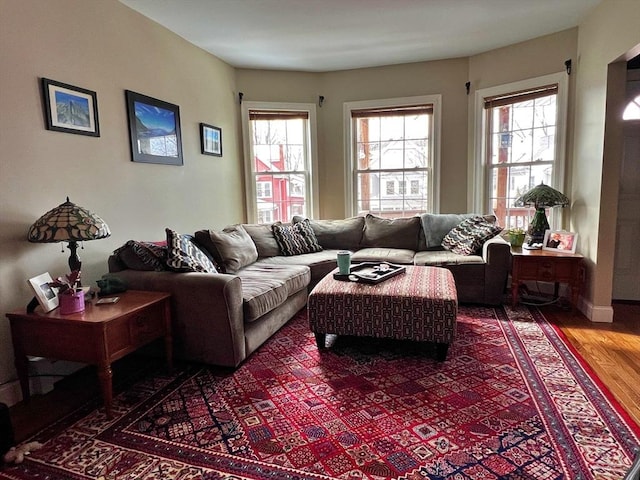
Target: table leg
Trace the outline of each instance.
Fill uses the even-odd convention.
[[[519,283],[518,281],[514,281],[511,286],[512,294],[512,308],[514,308],[517,306],[518,302],[519,287]]]
[[[13,323],[11,331],[14,350],[14,363],[20,383],[23,401],[29,402],[30,398],[30,388],[28,372],[28,367],[29,363],[22,344],[16,333],[18,329]]]
[[[326,349],[326,334],[322,333],[314,333],[317,346],[317,348],[322,350]]]
[[[112,419],[112,402],[113,398],[112,381],[112,372],[111,365],[108,363],[103,365],[98,366],[98,374],[100,382],[100,387],[102,392],[105,408],[107,418]]]

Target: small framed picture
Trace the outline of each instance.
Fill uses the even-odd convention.
[[[222,141],[221,134],[222,136],[221,128],[205,124],[200,122],[201,146],[201,150],[202,154],[217,156],[222,156]]]
[[[46,272],[30,279],[27,281],[33,290],[38,301],[44,312],[48,312],[54,309],[58,306],[59,300],[56,291],[48,285],[53,281],[49,273]]]
[[[543,242],[543,250],[546,250],[569,253],[575,253],[577,245],[577,240],[578,234],[573,232],[546,230]]]
[[[97,96],[96,92],[48,79],[42,77],[42,84],[47,130],[99,137],[100,136],[98,119]]]
[[[183,155],[181,141],[180,114],[179,106],[135,92],[127,90],[125,92],[127,106],[132,162],[152,163],[183,166]]]

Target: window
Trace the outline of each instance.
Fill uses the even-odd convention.
[[[420,213],[437,211],[438,188],[439,142],[438,136],[439,128],[440,95],[374,101],[350,102],[345,104],[345,123],[347,127],[347,155],[349,159],[347,200],[349,213],[356,215],[367,213],[390,217],[412,216]]]
[[[265,182],[257,181],[256,184],[256,194],[257,198],[271,198],[272,196],[272,183],[270,182]]]
[[[474,209],[484,212],[494,212],[501,226],[527,228],[533,212],[532,208],[519,208],[514,206],[514,201],[521,195],[542,182],[562,191],[564,156],[564,130],[566,106],[566,75],[559,74],[501,87],[477,91],[476,108],[481,116],[482,132],[477,133],[482,139],[476,174],[476,191],[480,193]],[[551,220],[553,211],[548,211]]]
[[[314,195],[317,190],[314,186],[313,167],[315,160],[315,104],[269,104],[261,102],[243,102],[243,135],[245,143],[245,160],[247,176],[247,192],[248,218],[259,223],[268,223],[276,221],[289,222],[294,215],[313,216],[315,203]]]

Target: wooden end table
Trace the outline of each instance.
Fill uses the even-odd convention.
[[[576,254],[546,250],[531,250],[515,247],[511,247],[512,259],[512,307],[517,306],[519,285],[525,281],[542,281],[555,283],[554,296],[558,297],[559,283],[565,283],[571,288],[571,297],[572,311],[575,312],[579,293],[582,282],[582,277],[580,269],[583,258],[582,254]]]
[[[96,299],[87,303],[85,311],[61,316],[58,308],[48,313],[42,312],[39,306],[33,314],[20,310],[5,314],[10,320],[16,367],[24,400],[30,399],[27,355],[39,356],[97,365],[100,384],[108,419],[112,417],[112,363],[157,338],[164,337],[168,368],[173,368],[170,305],[170,293],[143,291],[129,291],[117,295],[120,300],[115,304],[95,305]]]

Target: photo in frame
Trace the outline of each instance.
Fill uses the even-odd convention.
[[[100,136],[98,117],[97,96],[96,92],[45,78],[42,78],[42,86],[46,124],[48,130],[98,137]]]
[[[133,162],[151,163],[171,165],[183,165],[183,155],[181,141],[180,114],[179,106],[138,93],[126,90],[126,98],[132,159]]]
[[[46,272],[30,279],[27,281],[33,290],[38,301],[44,312],[48,312],[54,309],[58,306],[59,302],[58,296],[56,290],[50,287],[49,284],[53,281],[49,273]]]
[[[202,154],[217,156],[222,156],[222,133],[221,128],[206,124],[200,122],[201,151]]]
[[[542,249],[552,251],[568,253],[575,253],[577,245],[577,240],[578,234],[573,232],[551,230],[547,230],[546,229]]]

